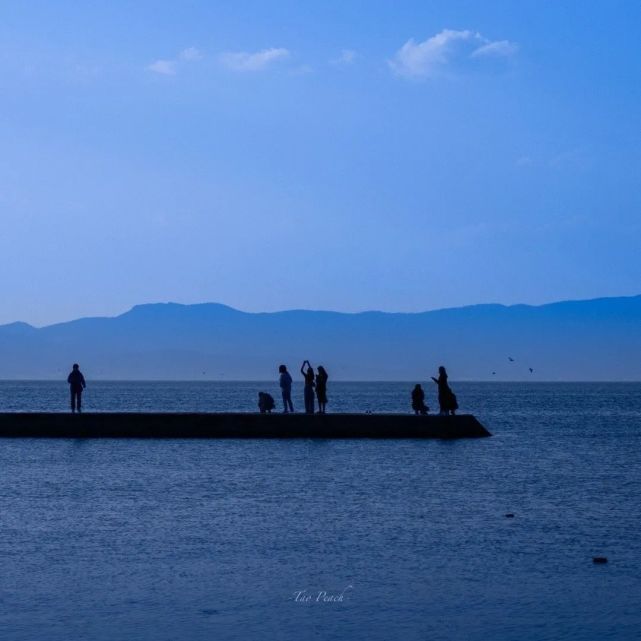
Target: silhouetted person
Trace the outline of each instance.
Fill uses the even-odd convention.
[[[326,410],[327,398],[327,388],[328,374],[323,366],[318,366],[315,379],[316,389],[316,393],[319,409],[319,413],[324,414]]]
[[[281,390],[284,407],[284,413],[294,412],[291,396],[292,378],[285,365],[279,365],[279,383]]]
[[[439,366],[439,379],[432,377],[432,379],[438,386],[438,398],[440,409],[440,414],[449,415],[447,414],[455,415],[455,412],[458,408],[457,400],[456,397],[448,385],[448,377],[444,366]]]
[[[80,372],[78,364],[73,364],[72,372],[69,375],[67,381],[70,385],[71,405],[72,414],[76,412],[81,413],[81,403],[82,393],[86,386],[85,380],[83,374]]]
[[[260,413],[270,413],[275,407],[275,403],[273,398],[269,393],[259,392],[258,397],[258,405]]]
[[[424,400],[425,398],[425,394],[420,384],[416,384],[411,393],[412,407],[416,415],[426,415],[429,409],[425,404]]]
[[[308,414],[314,414],[314,382],[315,378],[313,369],[308,360],[305,360],[302,365],[300,370],[305,382],[304,389],[304,396],[305,412]],[[305,371],[305,365],[307,365],[307,369]]]

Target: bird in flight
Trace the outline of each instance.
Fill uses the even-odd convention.
[[[510,362],[514,362],[514,359],[510,356],[509,355],[508,359]]]
[[[529,367],[530,374],[531,373],[533,373],[534,372],[533,368]]]

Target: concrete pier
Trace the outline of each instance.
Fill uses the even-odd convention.
[[[473,415],[442,416],[425,416],[382,414],[328,414],[324,415],[235,413],[89,413],[78,415],[59,413],[1,413],[0,418],[0,437],[21,438],[271,438],[341,438],[416,439],[430,438],[449,439],[491,436]]]

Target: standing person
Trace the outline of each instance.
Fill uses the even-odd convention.
[[[438,386],[438,397],[441,415],[455,415],[455,411],[458,409],[458,405],[456,397],[449,386],[447,373],[445,367],[439,366],[439,378],[432,377],[432,379]]]
[[[314,414],[314,371],[308,360],[305,360],[302,365],[300,370],[305,380],[304,391],[304,396],[305,412],[308,414]],[[304,369],[307,364],[307,370]]]
[[[420,384],[416,384],[411,394],[412,408],[416,415],[426,415],[429,409],[425,404],[424,400],[425,398],[425,393]]]
[[[281,389],[284,408],[284,413],[294,412],[294,410],[291,398],[292,377],[287,370],[286,366],[284,364],[279,366],[279,384]]]
[[[318,366],[315,380],[316,384],[316,394],[320,413],[325,415],[327,399],[327,388],[328,374],[323,366]]]
[[[79,365],[77,364],[73,364],[73,368],[67,379],[70,386],[71,404],[71,409],[72,413],[76,412],[81,413],[81,401],[82,393],[86,386],[85,380],[83,375],[79,369]]]

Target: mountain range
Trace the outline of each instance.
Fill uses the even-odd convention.
[[[64,379],[73,362],[78,362],[88,379],[137,380],[263,380],[277,377],[277,365],[285,362],[295,377],[303,359],[326,366],[333,380],[384,380],[425,381],[442,364],[447,367],[451,380],[614,381],[641,381],[641,296],[556,302],[540,306],[487,304],[415,313],[346,313],[298,310],[269,313],[246,313],[218,303],[187,305],[165,303],[140,305],[117,317],[84,318],[39,328],[21,322],[0,326],[0,379]]]

